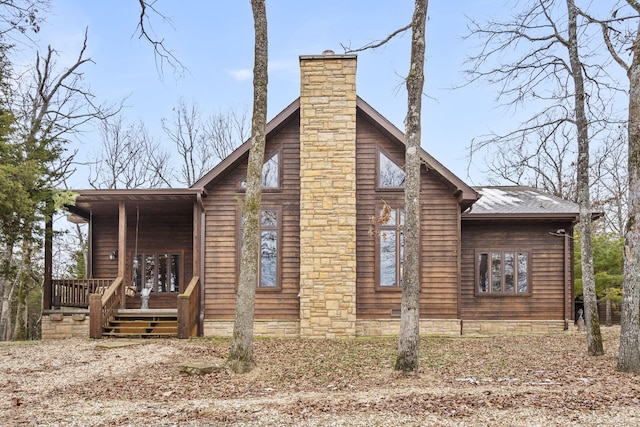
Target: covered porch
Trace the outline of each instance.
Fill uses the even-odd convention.
[[[43,308],[43,315],[65,313],[88,313],[89,335],[98,339],[104,334],[122,336],[127,334],[140,335],[170,335],[185,338],[202,333],[202,280],[202,264],[204,213],[201,190],[187,189],[147,189],[143,190],[81,190],[75,204],[68,207],[70,221],[87,223],[88,229],[86,278],[65,279],[52,277],[52,224],[47,224],[45,248],[45,282]]]

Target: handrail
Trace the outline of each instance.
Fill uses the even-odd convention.
[[[185,339],[197,335],[198,317],[199,312],[200,288],[199,283],[200,279],[198,276],[194,276],[183,294],[178,295],[178,338]]]
[[[122,294],[119,290],[124,281],[123,277],[117,277],[106,290],[103,295],[97,294],[91,294],[89,301],[90,325],[90,338],[101,338],[103,329],[106,326],[116,310],[122,305]]]
[[[87,308],[89,303],[89,295],[93,293],[100,293],[99,291],[105,289],[113,282],[114,278],[86,278],[82,279],[55,279],[51,280],[51,298],[50,305],[53,307],[82,307]]]

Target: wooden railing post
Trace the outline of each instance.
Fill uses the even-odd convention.
[[[189,338],[189,300],[189,296],[183,294],[179,294],[177,301],[177,317],[178,315],[177,324],[178,328],[177,332],[178,338],[183,339]]]
[[[97,339],[102,338],[103,325],[102,312],[102,296],[99,294],[91,294],[89,298],[90,331],[90,338],[95,338]]]
[[[178,295],[177,308],[178,338],[186,339],[197,333],[197,327],[199,315],[199,303],[200,299],[199,286],[199,277],[194,276],[183,294]]]

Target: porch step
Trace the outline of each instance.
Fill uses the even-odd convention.
[[[177,310],[119,310],[109,323],[103,330],[103,336],[120,337],[177,337]]]

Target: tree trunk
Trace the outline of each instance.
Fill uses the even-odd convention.
[[[607,300],[606,298],[605,305],[605,324],[607,327],[611,327],[613,323],[612,320],[612,303],[610,297],[610,295],[611,289],[609,285],[607,285],[606,292]]]
[[[628,76],[630,84],[629,99],[628,134],[628,186],[629,190],[628,205],[628,219],[625,238],[623,296],[621,318],[621,331],[617,369],[622,371],[640,374],[640,230],[640,23],[632,46],[633,54],[633,59],[628,71]]]
[[[267,20],[264,0],[252,0],[255,34],[254,83],[254,95],[252,125],[252,138],[249,154],[243,215],[244,220],[242,242],[240,273],[238,288],[233,336],[229,360],[231,368],[237,373],[249,372],[255,365],[253,353],[253,329],[255,298],[255,293],[258,282],[258,271],[260,260],[260,240],[259,227],[262,181],[262,168],[264,160],[266,120],[267,112],[267,69],[268,59]]]
[[[31,269],[31,260],[33,249],[32,244],[24,239],[22,246],[22,259],[19,273],[17,276],[17,293],[15,301],[16,306],[15,315],[13,340],[24,340],[28,339],[28,304],[30,288],[29,283],[31,279],[30,275]]]
[[[13,241],[8,241],[5,245],[5,250],[0,268],[0,341],[8,341],[12,339],[11,317],[12,309],[12,300],[15,288],[15,284],[11,279],[13,276],[12,272],[13,258]]]
[[[420,343],[419,326],[419,284],[420,208],[420,157],[421,135],[421,104],[424,81],[424,60],[426,39],[425,32],[428,0],[416,0],[412,24],[411,63],[406,83],[408,95],[408,108],[405,125],[407,141],[405,167],[405,222],[403,230],[404,234],[404,267],[402,289],[400,334],[398,348],[398,356],[395,363],[395,369],[405,374],[417,374],[419,369],[419,347]]]
[[[577,186],[579,209],[579,227],[581,239],[582,273],[584,304],[588,354],[594,356],[604,354],[597,307],[597,298],[595,288],[592,247],[592,231],[591,227],[592,213],[590,200],[589,163],[589,149],[588,122],[585,110],[586,103],[582,65],[578,51],[577,26],[577,11],[573,0],[567,0],[568,16],[568,45],[574,90],[575,116],[578,141]]]

